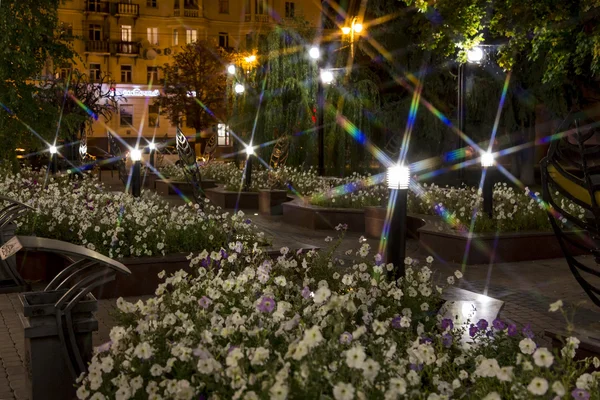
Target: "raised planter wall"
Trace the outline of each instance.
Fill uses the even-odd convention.
[[[338,224],[347,224],[347,231],[360,232],[364,232],[365,228],[365,224],[364,209],[358,209],[328,208],[301,204],[297,201],[287,202],[282,204],[283,212],[283,221],[289,224],[315,230],[333,230]]]
[[[287,196],[287,191],[283,190],[264,190],[260,189],[259,192],[259,213],[265,215],[283,215],[283,209],[282,204],[290,200]]]
[[[157,193],[161,195],[176,195],[180,193],[184,195],[189,196],[193,195],[192,185],[188,182],[165,180],[161,180],[159,179],[154,181],[154,187]],[[216,184],[214,180],[203,180],[201,183],[202,190],[207,191],[208,189],[215,188]]]
[[[365,207],[365,233],[367,237],[378,239],[381,237],[385,223],[387,212],[387,208],[383,207]],[[407,214],[407,229],[408,237],[418,239],[419,237],[418,230],[426,224],[425,216]]]
[[[206,195],[214,205],[218,206],[225,209],[257,210],[259,207],[258,192],[237,192],[224,190],[223,188],[213,188],[205,191]]]

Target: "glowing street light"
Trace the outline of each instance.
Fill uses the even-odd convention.
[[[156,150],[156,146],[155,142],[150,142],[148,146],[149,150],[153,151]]]
[[[255,151],[252,145],[246,145],[245,147],[245,151],[248,157],[254,155],[255,153]]]
[[[234,90],[236,94],[241,94],[245,92],[245,86],[239,83],[234,86]]]
[[[323,84],[331,84],[334,80],[334,76],[332,71],[328,70],[321,70],[320,74],[320,78]]]
[[[52,174],[56,174],[58,171],[58,166],[57,157],[58,150],[56,146],[55,145],[51,145],[48,150],[49,150],[50,156],[50,170]]]
[[[493,218],[493,190],[494,184],[493,175],[495,168],[495,158],[494,154],[489,151],[481,155],[482,174],[483,183],[482,193],[483,197],[483,211],[489,218]]]
[[[130,151],[130,157],[133,163],[133,167],[131,181],[131,189],[133,197],[140,197],[141,191],[141,166],[142,152],[136,147]]]
[[[467,51],[467,58],[468,62],[473,63],[478,63],[482,61],[484,57],[484,53],[481,47],[477,46]]]
[[[154,141],[151,141],[148,146],[149,151],[150,149],[149,161],[149,165],[152,167],[154,167],[154,159],[155,155],[156,145]]]
[[[248,63],[252,63],[256,61],[256,57],[255,55],[251,55],[247,57],[245,57],[245,61]]]
[[[227,67],[227,72],[231,75],[235,75],[236,71],[236,69],[235,65],[232,64]]]
[[[410,171],[409,167],[402,165],[395,165],[388,168],[387,173],[387,184],[390,191],[390,205],[392,208],[392,212],[386,247],[386,262],[394,264],[393,277],[394,281],[404,275],[404,262],[406,251],[406,227],[407,205],[407,196],[410,183]]]
[[[359,23],[357,23],[353,25],[353,28],[354,32],[358,33],[362,32],[363,28],[363,25]]]
[[[58,151],[56,146],[55,145],[51,145],[49,148],[49,152],[52,156],[53,155],[57,154]]]
[[[346,35],[350,33],[351,32],[351,28],[346,26],[345,26],[341,28],[343,34]]]
[[[311,47],[309,51],[309,55],[311,59],[315,60],[319,59],[320,55],[320,49],[317,47]]]

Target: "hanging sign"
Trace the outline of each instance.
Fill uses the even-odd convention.
[[[156,89],[157,90],[141,90],[138,88],[136,88],[132,90],[118,90],[116,93],[125,97],[157,97],[160,95],[160,91]]]

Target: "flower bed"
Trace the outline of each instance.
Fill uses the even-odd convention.
[[[87,177],[81,180],[69,180],[68,176],[52,177],[44,189],[44,174],[26,170],[16,175],[5,171],[0,171],[0,193],[38,208],[24,215],[18,219],[18,234],[39,236],[61,240],[85,246],[113,258],[149,256],[158,256],[195,251],[199,249],[218,249],[234,238],[246,242],[254,242],[257,238],[262,241],[262,233],[257,233],[255,226],[241,213],[234,215],[223,213],[213,205],[207,204],[202,212],[197,205],[183,205],[175,208],[155,194],[147,192],[137,199],[125,193],[108,191],[99,183]]]
[[[336,208],[327,208],[306,204],[299,200],[296,200],[282,204],[283,214],[283,220],[285,223],[315,230],[331,230],[341,224],[345,226],[349,231],[358,232],[364,232],[365,228],[365,223],[364,210],[360,209]]]
[[[491,322],[483,320],[466,327],[454,326],[453,321],[437,314],[443,289],[433,284],[431,268],[408,265],[404,278],[396,282],[385,279],[388,267],[369,257],[369,247],[365,244],[357,251],[355,261],[346,267],[329,252],[291,254],[284,248],[276,261],[272,261],[258,249],[232,243],[226,252],[203,252],[191,260],[192,274],[181,271],[167,278],[157,289],[155,298],[133,304],[118,299],[118,324],[110,332],[111,341],[94,355],[87,374],[80,376],[77,394],[80,399],[136,398],[217,399],[393,399],[404,398],[432,400],[454,398],[485,400],[564,396],[567,392],[576,398],[599,398],[597,375],[584,373],[593,360],[573,361],[578,340],[569,337],[563,349],[552,351],[535,345],[532,332],[498,320]],[[460,341],[466,328],[475,344]]]

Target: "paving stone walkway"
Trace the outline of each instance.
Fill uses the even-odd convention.
[[[459,268],[465,276],[458,284],[460,288],[486,295],[505,302],[499,317],[521,325],[530,324],[544,345],[550,344],[541,335],[545,329],[562,330],[567,326],[562,314],[548,312],[549,303],[563,299],[567,307],[574,308],[573,323],[577,329],[600,330],[600,309],[592,304],[573,277],[564,258],[529,262],[467,266],[463,268],[459,265],[434,262],[435,279],[442,283]],[[22,310],[17,294],[2,294],[0,298],[0,400],[25,399],[24,339],[22,326],[18,314]],[[274,247],[287,246],[291,248],[324,247],[328,244],[324,241],[327,236],[336,236],[337,231],[313,231],[284,224],[279,217],[262,217],[249,214],[259,228],[272,238]],[[105,343],[114,321],[110,314],[115,307],[115,300],[100,300],[96,316],[99,322],[99,329],[92,337],[95,346]],[[362,235],[355,233],[347,233],[335,255],[343,257],[346,249],[357,248],[359,239]],[[428,254],[418,246],[418,242],[410,240],[407,246],[407,255],[415,259],[424,260]],[[368,243],[376,250],[379,241],[370,239]],[[176,204],[181,200],[173,196],[168,200]],[[593,263],[592,257],[580,257],[586,262]],[[135,303],[140,297],[126,299]]]

